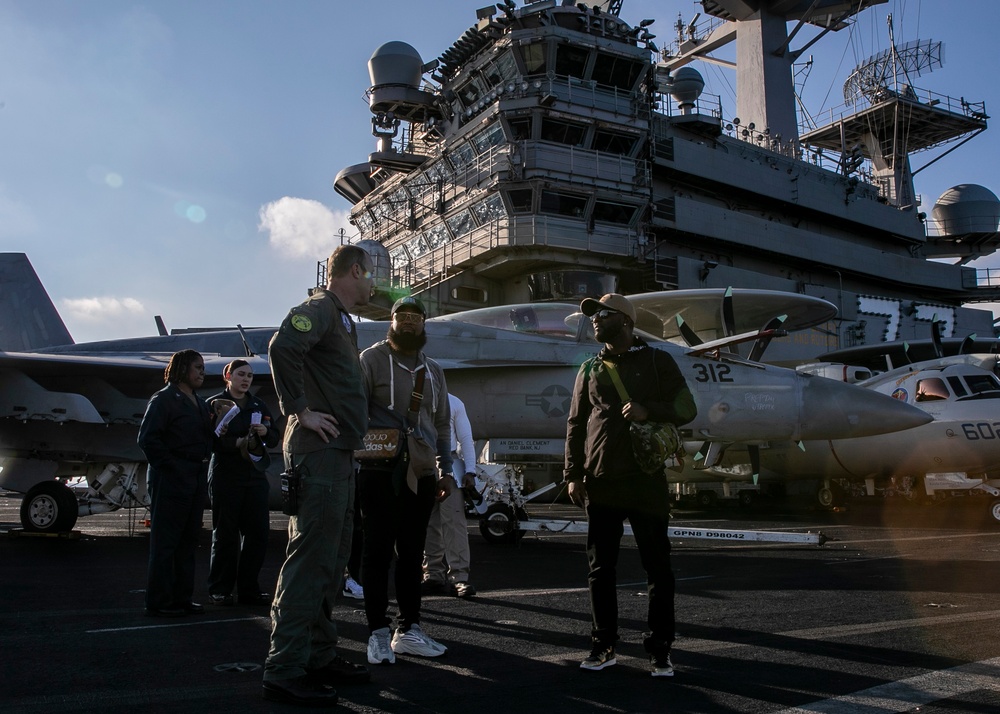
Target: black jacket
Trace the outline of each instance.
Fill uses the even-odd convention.
[[[209,409],[205,401],[198,396],[194,403],[173,383],[166,385],[151,398],[140,426],[137,442],[149,462],[148,472],[151,479],[196,473],[211,454],[213,439],[213,427]]]
[[[264,445],[269,449],[277,445],[279,437],[278,430],[273,423],[272,416],[262,399],[247,393],[247,402],[228,424],[224,435],[215,438],[213,453],[209,467],[209,478],[213,478],[220,474],[240,478],[264,478],[264,474],[260,472],[248,461],[244,458],[237,443],[238,439],[246,437],[250,431],[252,412],[261,413],[261,423],[269,429],[263,438]],[[235,401],[227,390],[206,400],[210,406],[217,399],[226,399]]]
[[[646,407],[649,421],[671,422],[678,426],[695,419],[697,409],[692,395],[672,356],[664,351],[653,348],[636,336],[632,347],[624,353],[612,356],[604,347],[597,356],[582,365],[575,383],[567,425],[564,481],[586,481],[594,478],[615,479],[642,473],[634,458],[629,431],[629,423],[622,414],[623,402],[602,360],[614,363],[623,384],[631,400]]]

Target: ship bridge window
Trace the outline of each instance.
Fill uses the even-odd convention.
[[[486,129],[472,137],[472,141],[478,153],[482,153],[493,147],[501,145],[505,143],[505,139],[502,128],[499,122],[492,122]]]
[[[440,223],[433,226],[423,234],[430,251],[444,245],[450,240],[450,236],[445,225]]]
[[[586,209],[588,198],[584,196],[562,193],[549,190],[542,190],[539,212],[543,213],[582,218]]]
[[[351,218],[351,223],[357,227],[363,234],[371,231],[374,225],[374,221],[366,209],[365,210],[353,215]]]
[[[631,91],[644,70],[643,64],[635,60],[606,53],[598,52],[591,78],[600,84],[615,87],[622,90]]]
[[[394,270],[400,270],[409,266],[410,262],[409,256],[403,246],[399,246],[388,253]]]
[[[581,124],[549,118],[543,118],[540,139],[578,147],[584,147],[588,126]]]
[[[631,156],[637,142],[637,137],[634,135],[617,132],[604,129],[597,129],[592,148],[597,151],[627,156]]]
[[[463,142],[452,150],[449,157],[453,166],[457,169],[461,169],[470,164],[475,157],[476,153],[473,147],[468,142]]]
[[[945,400],[949,398],[950,393],[944,379],[934,377],[920,380],[917,384],[917,390],[915,400],[917,402],[924,402]]]
[[[524,65],[526,75],[544,74],[547,70],[547,65],[546,58],[548,46],[546,42],[535,42],[528,44],[523,44],[519,46],[522,61]]]
[[[410,256],[414,259],[418,258],[428,252],[428,248],[422,236],[418,235],[404,244],[406,249]]]
[[[637,211],[638,206],[597,200],[595,203],[592,214],[594,221],[619,224],[630,224],[635,216]]]
[[[474,227],[472,216],[469,210],[464,210],[459,213],[447,219],[446,223],[452,234],[456,239],[468,234]]]
[[[1000,383],[995,376],[985,373],[980,375],[969,374],[964,376],[965,381],[974,397],[982,398],[988,396],[991,398],[1000,398]]]
[[[478,99],[490,90],[485,86],[479,77],[474,77],[457,89],[457,95],[466,107],[471,107]]]
[[[446,161],[443,160],[436,162],[427,169],[426,176],[433,181],[440,179],[450,180],[454,175],[454,171]]]
[[[510,132],[511,140],[515,141],[528,140],[532,138],[532,116],[512,118],[507,120],[510,127]]]
[[[560,44],[556,50],[555,74],[559,75],[584,79],[589,53],[586,48],[570,44]]]
[[[531,188],[524,188],[522,189],[512,189],[505,191],[511,206],[512,213],[516,214],[523,213],[532,213],[532,204],[533,192]]]
[[[506,212],[501,195],[497,192],[470,207],[478,223],[483,225],[492,221],[498,220],[506,217]],[[528,190],[529,195],[528,200],[530,205],[530,190]]]
[[[485,81],[486,85],[492,88],[505,83],[517,77],[517,68],[512,54],[509,50],[504,52],[494,59],[483,66],[480,71]]]

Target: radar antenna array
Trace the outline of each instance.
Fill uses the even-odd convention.
[[[909,76],[919,76],[943,65],[943,43],[930,40],[914,40],[898,48],[894,45],[888,49],[872,56],[857,66],[845,82],[843,90],[845,103],[852,105],[864,98],[873,103],[889,92],[900,94],[900,80],[903,80],[903,96],[910,87]]]

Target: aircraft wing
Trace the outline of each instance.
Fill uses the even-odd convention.
[[[726,289],[698,289],[678,291],[663,291],[627,296],[637,310],[637,328],[666,341],[681,336],[675,318],[679,314],[686,324],[707,341],[724,337],[723,297]],[[826,300],[806,295],[760,289],[733,289],[733,334],[759,330],[773,318],[780,315],[788,315],[782,328],[790,332],[808,328],[835,318],[837,307]]]

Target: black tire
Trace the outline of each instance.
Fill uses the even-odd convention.
[[[990,519],[994,525],[1000,525],[1000,500],[994,500],[990,505],[988,512]]]
[[[487,542],[495,544],[512,543],[517,541],[523,535],[523,531],[516,528],[514,513],[511,507],[505,504],[492,504],[479,521],[480,532]],[[519,520],[526,520],[526,515],[522,510]]]
[[[755,504],[757,497],[757,493],[747,490],[738,492],[738,502],[741,507],[746,508],[750,508]]]
[[[78,516],[78,506],[76,497],[69,487],[59,481],[52,480],[37,484],[31,488],[22,500],[20,511],[20,519],[25,530],[33,532],[53,533],[70,531],[76,523]]]
[[[699,506],[706,508],[710,508],[716,505],[717,497],[716,492],[711,491],[697,491],[696,500]]]
[[[835,504],[835,496],[832,488],[824,487],[820,487],[818,490],[816,495],[819,506],[823,508],[832,508]]]

